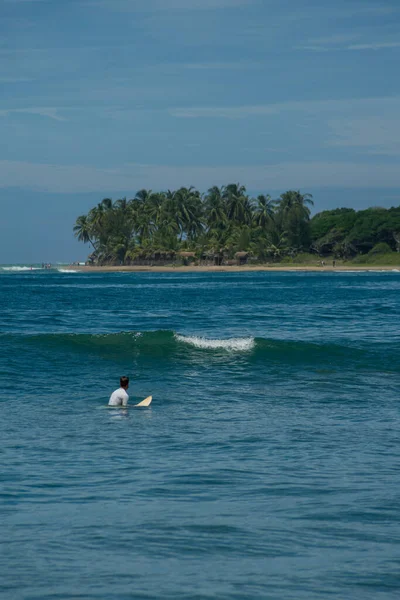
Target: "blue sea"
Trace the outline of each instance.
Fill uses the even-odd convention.
[[[400,272],[118,273],[78,273],[7,266],[0,269],[0,596],[6,600],[151,600],[249,600],[396,599],[400,597]],[[122,374],[130,376],[131,405],[151,394],[154,402],[148,409],[110,410],[105,407]]]

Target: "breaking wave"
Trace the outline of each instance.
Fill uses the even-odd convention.
[[[4,333],[0,335],[2,345],[11,347],[22,353],[33,351],[61,357],[65,354],[80,356],[84,361],[89,356],[119,361],[142,359],[153,361],[177,361],[219,359],[237,356],[250,362],[258,362],[272,366],[281,363],[296,365],[308,365],[312,368],[345,368],[349,364],[367,364],[372,358],[376,367],[388,369],[397,368],[398,362],[385,346],[384,353],[380,345],[350,346],[337,343],[323,343],[293,340],[283,340],[249,336],[212,339],[195,335],[182,334],[169,330],[158,330],[138,332],[132,331],[126,332],[97,334],[83,333],[56,333],[44,334]]]
[[[178,334],[175,334],[175,339],[179,342],[192,345],[196,348],[203,349],[223,349],[229,351],[248,351],[253,349],[255,345],[255,339],[251,337],[243,338],[217,339],[212,339],[196,336],[186,336]]]

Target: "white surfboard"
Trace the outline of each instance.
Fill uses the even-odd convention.
[[[144,399],[144,400],[139,403],[133,406],[140,407],[147,407],[151,404],[152,400],[152,396],[148,396],[148,397]]]

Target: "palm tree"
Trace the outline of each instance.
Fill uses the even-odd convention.
[[[251,204],[246,192],[246,188],[238,184],[230,184],[225,187],[223,195],[227,204],[227,213],[228,219],[238,224],[248,224],[251,222],[252,210]]]
[[[139,239],[141,245],[143,239],[149,235],[149,220],[146,211],[152,195],[152,191],[143,189],[138,191],[133,199],[129,200],[127,204],[127,208],[128,218],[130,219],[134,233]]]
[[[121,211],[124,212],[127,210],[128,206],[128,202],[125,196],[124,198],[116,200],[113,207],[116,209]]]
[[[220,230],[225,228],[227,221],[227,214],[225,209],[224,188],[220,188],[216,186],[210,188],[205,196],[204,200],[205,218],[208,231],[213,230]]]
[[[237,184],[231,183],[224,188],[224,195],[227,197],[235,196],[237,197],[245,195],[246,191],[246,188],[238,183]]]
[[[134,200],[137,200],[139,203],[144,204],[148,203],[151,198],[153,193],[152,190],[140,189],[136,194]]]
[[[312,194],[302,194],[298,191],[289,190],[280,196],[277,216],[281,229],[287,231],[288,245],[298,249],[309,247],[310,243],[310,230],[309,226],[310,214],[310,210],[307,205],[313,205]]]
[[[89,212],[88,217],[91,223],[92,228],[96,233],[100,232],[104,224],[105,216],[106,209],[103,203],[99,203],[96,207],[92,208]],[[96,236],[100,238],[100,235]]]
[[[255,210],[254,221],[257,226],[264,228],[270,223],[273,218],[276,201],[272,200],[271,196],[267,194],[268,195],[259,195],[257,198],[257,205]]]
[[[279,209],[282,213],[286,213],[295,208],[301,207],[304,211],[304,213],[310,215],[310,211],[307,205],[308,204],[312,206],[314,203],[312,199],[312,194],[301,194],[300,191],[295,191],[291,190],[281,194],[281,195],[278,201],[279,205]]]
[[[192,186],[188,188],[183,187],[179,189],[174,193],[171,207],[175,214],[175,219],[180,231],[179,241],[182,241],[184,234],[193,238],[202,231],[202,223],[201,216],[202,210],[200,193]]]
[[[187,212],[188,216],[186,223],[185,222],[187,236],[190,240],[195,241],[202,234],[204,230],[203,209],[203,205],[200,193],[196,190],[190,194],[190,200]]]
[[[155,231],[159,227],[162,222],[163,218],[163,214],[165,210],[165,197],[164,193],[159,193],[155,194],[151,194],[148,198],[144,207],[144,213],[148,219],[148,229],[150,233]]]
[[[87,215],[82,215],[77,218],[75,225],[73,226],[74,236],[80,241],[86,243],[90,243],[95,249],[95,245],[91,238],[92,232],[91,224],[89,219]]]
[[[113,207],[113,203],[112,199],[108,198],[104,198],[99,205],[100,206],[106,211],[111,210]]]

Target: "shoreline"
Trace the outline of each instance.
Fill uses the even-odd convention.
[[[176,272],[180,273],[203,272],[279,272],[328,272],[365,271],[389,271],[400,270],[400,265],[387,266],[376,265],[364,266],[345,266],[341,265],[335,266],[288,266],[278,265],[274,266],[268,265],[218,266],[143,266],[136,265],[130,266],[87,266],[67,265],[62,269],[78,272],[94,273],[119,272],[150,272],[167,273]]]

